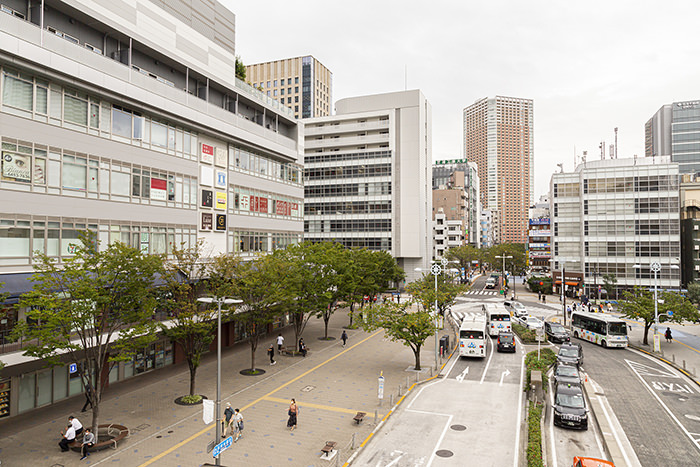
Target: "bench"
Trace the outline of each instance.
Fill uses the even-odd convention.
[[[357,412],[353,419],[359,425],[362,420],[363,422],[363,420],[366,415],[366,413],[364,412]]]
[[[122,425],[114,424],[104,424],[98,426],[98,442],[93,445],[90,449],[91,452],[98,451],[110,447],[108,448],[116,449],[119,442],[131,435],[128,428]],[[81,452],[82,442],[82,437],[79,442],[77,439],[68,445],[70,449],[77,452]]]
[[[332,452],[337,444],[337,442],[333,441],[326,441],[325,446],[321,449],[322,455],[326,455],[328,458]]]
[[[281,346],[280,350],[279,348],[279,353],[285,355],[289,355],[294,356],[296,353],[296,351],[292,349],[289,349],[285,346]]]

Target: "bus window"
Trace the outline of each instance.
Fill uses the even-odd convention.
[[[483,339],[484,337],[484,333],[480,331],[460,331],[460,338],[467,339]]]
[[[612,335],[622,336],[627,335],[626,323],[610,323],[609,326],[609,334]]]

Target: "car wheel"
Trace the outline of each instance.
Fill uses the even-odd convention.
[[[607,344],[605,340],[602,340],[601,345],[602,343],[602,347],[607,348]]]
[[[578,333],[576,330],[574,333],[574,337],[577,338],[579,338]]]

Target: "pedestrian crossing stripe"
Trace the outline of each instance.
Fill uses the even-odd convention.
[[[476,290],[470,290],[466,292],[465,291],[464,295],[497,295],[500,293],[496,291]]]

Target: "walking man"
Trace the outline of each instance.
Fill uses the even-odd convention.
[[[226,404],[226,408],[224,412],[225,420],[221,422],[223,426],[222,433],[222,438],[226,438],[227,431],[230,431],[232,435],[233,433],[232,420],[234,415],[234,411],[231,407],[231,404],[227,402]]]
[[[81,448],[81,452],[82,456],[80,460],[85,460],[90,454],[88,449],[94,446],[95,440],[95,436],[88,427],[85,430],[85,434],[83,435],[83,439]]]
[[[274,359],[274,348],[272,344],[271,344],[268,349],[267,352],[269,356],[270,360],[270,365],[272,365],[276,364],[276,361]]]
[[[344,346],[345,348],[348,337],[347,334],[345,330],[343,330],[341,337],[342,342],[343,340],[343,348]]]
[[[277,343],[278,353],[282,354],[281,353],[281,350],[284,344],[284,338],[281,333],[280,333],[277,338]]]
[[[88,383],[89,384],[85,384],[85,394],[86,400],[84,405],[81,410],[81,412],[85,412],[88,405],[92,408],[93,408],[93,404],[91,399],[92,393],[92,389],[90,384]]]
[[[242,437],[242,433],[244,425],[243,421],[243,417],[238,408],[236,408],[235,413],[233,418],[234,432],[235,433],[234,442],[235,442]]]

